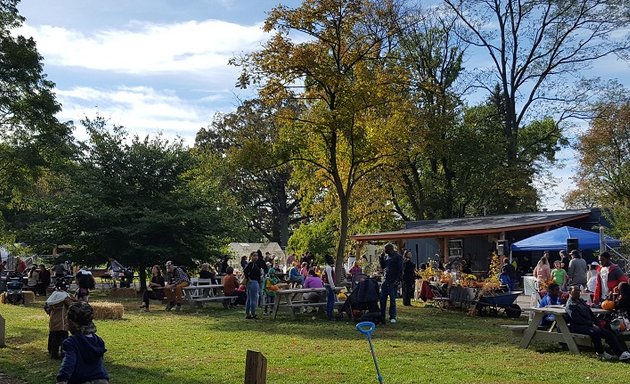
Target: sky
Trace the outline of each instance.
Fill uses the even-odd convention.
[[[261,30],[267,12],[280,1],[255,0],[22,0],[17,9],[27,20],[19,32],[26,36],[33,36],[44,59],[44,71],[55,84],[57,97],[63,108],[59,116],[60,121],[73,120],[76,127],[83,117],[93,118],[98,114],[142,137],[160,132],[167,138],[181,137],[187,145],[193,145],[196,131],[211,124],[214,114],[233,111],[242,100],[252,96],[252,91],[234,88],[240,69],[227,64],[230,58],[259,49],[270,36]],[[564,149],[558,155],[565,167],[552,169],[557,185],[542,188],[546,195],[541,206],[551,210],[563,209],[561,198],[571,186],[571,177],[575,172],[575,153],[570,149]],[[628,64],[610,60],[597,71],[627,83],[630,73]],[[468,65],[484,62],[485,57],[469,57]],[[300,0],[289,0],[282,3],[291,7],[299,5]],[[82,140],[82,131],[78,128],[74,136]],[[573,139],[578,132],[573,130],[569,135]]]

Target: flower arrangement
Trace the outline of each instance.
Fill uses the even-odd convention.
[[[548,288],[550,284],[554,283],[554,282],[553,278],[549,278],[551,279],[543,280],[539,281],[538,284],[538,290],[541,291],[547,291]]]
[[[440,273],[441,275],[441,271],[433,269],[432,263],[427,263],[427,267],[424,270],[416,269],[416,276],[428,281],[432,279],[436,276],[436,273]]]
[[[499,277],[501,272],[501,261],[498,255],[493,251],[491,258],[489,269],[488,277],[484,280],[481,286],[480,295],[489,294],[495,293],[500,287],[500,281]]]
[[[463,273],[460,275],[459,284],[463,287],[477,288],[481,285],[479,281],[477,281],[477,277],[473,274],[465,274]]]

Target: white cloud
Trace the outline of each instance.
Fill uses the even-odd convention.
[[[127,29],[111,29],[85,33],[48,25],[34,27],[26,25],[17,32],[27,36],[33,36],[37,42],[38,48],[48,64],[141,75],[170,72],[190,72],[201,73],[219,70],[223,73],[229,59],[237,54],[259,48],[262,41],[267,39],[268,35],[262,31],[260,24],[248,26],[217,20],[191,21],[173,24],[159,24],[135,21],[129,23]]]
[[[142,137],[148,134],[152,135],[161,132],[168,138],[182,137],[187,145],[193,145],[196,132],[209,124],[214,114],[221,111],[205,102],[205,98],[199,99],[197,103],[179,98],[171,90],[161,91],[146,87],[126,87],[122,86],[112,90],[86,87],[77,87],[67,90],[57,90],[58,99],[63,105],[63,110],[59,117],[62,121],[73,120],[78,130],[76,134],[79,139],[85,139],[85,134],[78,121],[84,117],[94,118],[97,114],[106,118],[113,124],[122,125],[130,131]]]

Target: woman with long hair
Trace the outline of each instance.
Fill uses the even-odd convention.
[[[159,265],[154,265],[151,270],[151,274],[152,276],[149,285],[150,290],[146,290],[143,294],[143,303],[140,308],[146,312],[149,312],[149,303],[150,299],[157,300],[162,300],[164,297],[164,292],[165,280],[161,273]]]
[[[533,271],[533,274],[540,284],[551,279],[551,271],[549,263],[547,257],[543,256],[538,262],[536,266]]]

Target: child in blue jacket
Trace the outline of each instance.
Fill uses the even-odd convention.
[[[96,328],[93,322],[93,309],[87,302],[74,302],[68,310],[68,328],[72,335],[64,340],[62,348],[64,353],[64,356],[56,378],[57,384],[78,384],[88,382],[95,384],[109,384],[109,377],[104,365],[103,356],[106,351],[104,342],[100,337],[96,335]]]

